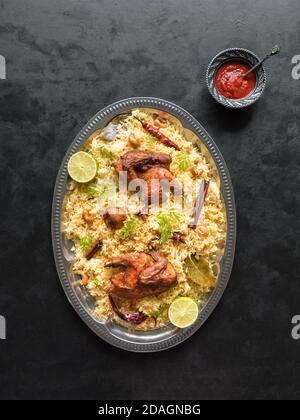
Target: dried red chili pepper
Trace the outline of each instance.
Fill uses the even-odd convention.
[[[188,227],[194,229],[196,228],[200,217],[201,213],[207,194],[209,186],[209,181],[205,180],[201,183],[198,194],[197,195],[196,202],[191,216],[193,220],[188,224]]]
[[[166,136],[159,131],[160,130],[154,127],[150,124],[142,121],[138,118],[134,116],[134,118],[138,120],[142,125],[143,127],[149,134],[158,139],[161,143],[167,145],[165,146],[171,147],[177,150],[180,150],[180,147],[174,142]]]
[[[99,250],[103,247],[103,242],[101,239],[97,241],[90,250],[86,252],[85,256],[88,260],[92,258],[98,251]]]

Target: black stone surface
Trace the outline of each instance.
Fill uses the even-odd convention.
[[[291,78],[291,57],[300,53],[300,4],[298,0],[249,1],[241,0],[163,0],[51,0],[0,0],[0,53],[7,58],[7,80],[0,80],[0,169],[1,183],[0,254],[1,258],[0,313],[7,318],[7,341],[0,341],[0,398],[150,399],[300,398],[300,342],[291,340],[291,317],[300,312],[299,294],[300,222],[299,168],[300,160],[299,126],[300,82]],[[208,130],[220,148],[230,169],[235,189],[238,217],[238,231],[236,261],[229,286],[217,309],[201,330],[184,344],[166,352],[155,354],[128,354],[111,347],[100,340],[84,325],[68,303],[59,283],[53,259],[50,236],[50,214],[52,195],[57,170],[69,144],[84,123],[101,108],[115,101],[130,96],[154,96],[173,101],[191,112]],[[218,51],[233,46],[249,48],[261,56],[276,43],[281,44],[281,55],[267,62],[268,82],[265,94],[256,105],[243,111],[232,111],[221,108],[209,96],[204,81],[207,64]]]

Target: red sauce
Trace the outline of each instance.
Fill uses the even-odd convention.
[[[240,99],[246,97],[255,87],[256,81],[255,74],[251,73],[245,78],[242,77],[250,68],[249,64],[239,61],[232,61],[234,60],[223,63],[217,71],[215,79],[215,83],[218,90],[224,97],[231,99]]]

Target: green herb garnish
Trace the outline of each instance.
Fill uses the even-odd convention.
[[[100,188],[98,185],[94,184],[87,186],[86,190],[85,191],[89,199],[90,198],[97,196],[98,196],[103,199],[105,199],[109,197],[113,190],[112,186],[110,184],[100,185]]]
[[[93,281],[93,284],[96,286],[102,286],[103,283],[102,280],[101,280],[97,278],[96,277]]]
[[[99,193],[97,203],[97,207],[100,209],[104,210],[108,205],[112,205],[114,197],[115,198],[116,191],[116,187],[111,182],[107,181],[107,182],[99,184],[98,183]]]
[[[87,187],[85,191],[86,195],[87,193],[88,198],[91,198],[97,196],[99,193],[99,189],[98,189],[96,184],[94,184],[87,186]]]
[[[170,238],[172,234],[173,230],[173,224],[179,221],[180,221],[180,217],[178,213],[177,213],[175,209],[172,209],[168,212],[161,212],[163,211],[158,212],[157,217],[156,217],[159,224],[159,229],[161,237],[161,243],[163,244],[167,242]]]
[[[132,234],[136,232],[136,231],[140,225],[140,221],[139,220],[136,216],[132,216],[124,222],[124,225],[120,232],[122,238],[125,239],[132,235]]]
[[[99,197],[104,200],[108,198],[109,198],[113,191],[113,190],[110,185],[104,185],[100,192],[99,193]]]
[[[191,165],[191,159],[189,155],[185,150],[182,150],[178,152],[175,157],[174,160],[177,164],[180,171],[183,172],[187,170]]]
[[[273,47],[271,51],[272,55],[274,55],[280,52],[280,50],[279,45],[278,47],[277,45]]]
[[[165,310],[167,306],[168,305],[163,304],[161,305],[160,305],[158,309],[151,312],[147,313],[147,316],[150,317],[154,318],[155,320],[160,316],[162,315]]]
[[[99,149],[100,154],[102,158],[110,160],[113,160],[114,158],[114,156],[112,152],[111,152],[103,146],[102,145]]]
[[[170,218],[172,223],[178,222],[182,219],[181,218],[176,209],[177,208],[172,208],[171,210],[170,208],[169,215]]]
[[[109,195],[109,191],[110,191],[108,186],[106,184],[102,189],[100,193],[99,193],[101,197],[105,197]]]
[[[155,147],[156,139],[156,138],[151,135],[148,135],[145,137],[145,141],[147,145],[147,147],[151,149]]]
[[[80,239],[80,246],[81,250],[85,252],[86,251],[92,247],[93,241],[91,237],[87,235]]]
[[[167,242],[171,236],[173,229],[171,222],[167,214],[166,214],[160,213],[162,214],[157,215],[157,219],[159,224],[159,228],[161,237],[161,243],[163,244]]]

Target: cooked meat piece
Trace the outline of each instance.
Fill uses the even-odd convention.
[[[107,290],[109,294],[114,294],[120,297],[129,298],[135,298],[139,297],[139,291],[137,288],[139,274],[143,271],[145,267],[149,266],[153,260],[151,256],[147,254],[143,253],[129,253],[114,259],[106,264],[104,265],[107,267],[124,267],[125,271],[113,275],[111,280],[111,284]]]
[[[123,255],[115,258],[109,262],[104,265],[107,267],[127,267],[131,266],[137,271],[140,273],[146,266],[150,265],[153,260],[150,254],[134,252],[132,253],[125,254]]]
[[[155,277],[163,271],[161,270],[165,270],[168,264],[168,259],[163,256],[159,255],[158,253],[153,251],[150,254],[155,263],[144,269],[141,273],[139,277],[139,278],[141,282],[146,284],[155,281]]]
[[[146,171],[143,176],[143,180],[144,178],[147,182],[152,180],[153,179],[159,179],[157,180],[165,179],[169,181],[171,181],[174,179],[174,175],[167,169],[163,167],[158,166],[154,166]]]
[[[126,212],[122,209],[118,207],[110,207],[103,216],[104,220],[107,225],[108,226],[115,229],[119,229],[122,228],[123,224],[126,219]]]
[[[166,180],[170,182],[174,180],[174,176],[169,170],[162,167],[152,167],[145,172],[143,178],[147,183],[148,188],[146,193],[151,200],[151,196],[154,202],[157,197],[159,197],[160,202],[163,202],[165,198],[163,193],[163,189],[160,183],[161,180]]]
[[[120,157],[116,162],[115,164],[115,168],[117,172],[119,172],[123,171],[122,161]]]
[[[116,166],[116,170],[119,172],[123,170],[128,172],[128,179],[134,179],[138,178],[137,172],[144,172],[154,166],[159,166],[168,169],[172,159],[170,155],[162,153],[157,153],[149,151],[132,150],[127,152],[117,161]]]
[[[173,267],[166,258],[155,252],[150,255],[145,253],[139,253],[130,253],[114,259],[106,264],[106,267],[125,267],[125,271],[116,274],[112,276],[111,283],[107,290],[108,293],[127,299],[136,299],[151,295],[162,293],[177,283],[177,276]]]
[[[156,274],[154,276],[147,279],[141,279],[140,277],[140,283],[149,286],[151,285],[155,287],[161,288],[165,288],[158,293],[160,293],[166,290],[176,283],[176,279],[174,284],[174,281],[177,277],[174,267],[169,263],[167,263],[167,266],[162,270]]]
[[[142,189],[141,194],[143,199],[150,200],[152,204],[156,202],[164,202],[166,198],[165,192],[169,191],[168,185],[164,188],[161,181],[165,180],[169,182],[173,181],[173,185],[170,191],[177,195],[181,194],[182,190],[179,184],[175,179],[174,175],[170,172],[169,167],[172,160],[171,155],[146,151],[134,150],[126,153],[116,162],[116,169],[118,172],[123,171],[127,171],[128,179],[131,180],[139,178],[143,179],[147,182],[147,186],[140,188]]]
[[[152,167],[145,172],[143,179],[147,181],[148,188],[147,192],[149,200],[151,197],[153,203],[158,196],[160,202],[164,202],[166,197],[165,193],[170,191],[177,195],[181,195],[182,189],[180,185],[171,172],[167,169],[160,167]],[[165,180],[172,183],[171,189],[169,184],[167,183],[165,187],[161,181]]]

